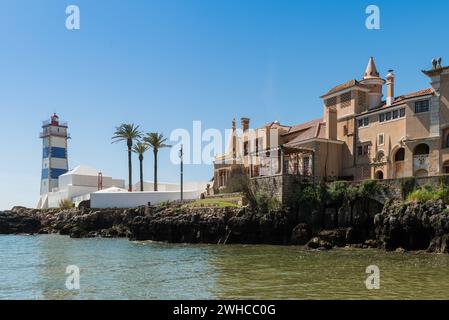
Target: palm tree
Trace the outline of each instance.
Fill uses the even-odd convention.
[[[148,144],[141,142],[137,142],[133,147],[133,152],[134,152],[139,155],[140,167],[140,191],[144,191],[143,180],[143,166],[144,154],[149,148]]]
[[[133,141],[138,139],[142,137],[142,133],[139,130],[139,126],[135,126],[134,124],[122,124],[118,127],[116,127],[116,130],[112,139],[112,143],[114,143],[122,141],[126,141],[128,150],[128,158],[129,180],[129,186],[128,191],[131,192],[132,190],[132,153]]]
[[[149,147],[153,149],[154,159],[154,191],[158,191],[157,168],[157,156],[159,149],[167,147],[170,147],[170,145],[166,144],[167,138],[164,138],[163,134],[160,134],[156,132],[151,132],[153,133],[148,133],[143,139],[144,142],[148,144]]]

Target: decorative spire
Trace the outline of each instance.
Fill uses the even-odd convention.
[[[364,79],[375,78],[379,78],[379,73],[377,70],[373,57],[370,57],[366,70],[364,74]]]

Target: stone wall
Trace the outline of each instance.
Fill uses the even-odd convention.
[[[279,201],[283,203],[288,203],[289,201],[294,195],[297,185],[302,181],[304,181],[304,177],[296,175],[278,174],[280,175],[267,176],[251,178],[250,183],[251,188],[254,193],[259,192],[264,192],[271,196],[275,198]]]
[[[253,192],[264,192],[273,197],[274,197],[283,203],[288,203],[293,196],[297,186],[304,178],[304,177],[293,175],[276,175],[272,176],[268,176],[252,178],[249,182]],[[390,179],[380,180],[378,181],[391,187],[392,194],[389,194],[399,198],[403,197],[404,185],[409,185],[409,187],[421,187],[425,185],[438,185],[442,183],[449,184],[449,175],[436,175],[438,176],[420,177],[411,177],[396,179]],[[348,184],[359,184],[363,181],[348,181]]]

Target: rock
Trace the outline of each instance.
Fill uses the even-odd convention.
[[[333,247],[331,243],[323,240],[318,237],[313,237],[306,245],[307,247],[311,249],[326,250],[332,249]]]
[[[402,248],[406,250],[426,250],[429,252],[447,252],[447,235],[449,235],[449,213],[444,203],[440,200],[423,203],[415,202],[405,203],[398,201],[391,201],[386,203],[381,214],[376,215],[374,221],[376,238],[382,242],[384,249],[393,251],[398,248]]]
[[[396,249],[395,252],[400,253],[404,253],[407,251],[403,248],[400,247]]]
[[[344,229],[337,229],[333,230],[324,230],[319,232],[317,236],[319,238],[325,242],[330,243],[334,248],[334,246],[339,247],[344,247],[346,244],[346,230]]]
[[[311,236],[310,228],[307,224],[301,223],[296,226],[292,231],[291,236],[290,243],[294,245],[305,245],[309,240]]]
[[[379,248],[383,245],[382,244],[380,241],[373,239],[368,239],[370,240],[366,240],[363,245],[367,247],[368,248]]]

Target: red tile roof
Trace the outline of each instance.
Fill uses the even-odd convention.
[[[396,97],[395,98],[393,103],[391,106],[399,105],[400,104],[404,103],[409,99],[415,98],[423,96],[435,94],[433,88],[426,88],[428,89],[424,89],[413,92],[403,95]],[[381,108],[383,108],[387,107],[385,100],[381,106]]]
[[[356,86],[365,86],[358,81],[354,79],[334,87],[327,92],[327,93],[320,97],[322,98],[324,97],[351,87]]]
[[[321,118],[317,118],[319,119],[316,119],[303,123],[292,126],[289,131],[285,134],[283,135],[287,135],[311,128],[312,127],[316,127],[316,125],[323,122],[323,119]]]
[[[311,139],[318,138],[325,138],[326,134],[326,126],[322,118],[293,126],[288,133],[284,134],[283,136],[286,141],[286,146],[294,146],[300,143]]]

